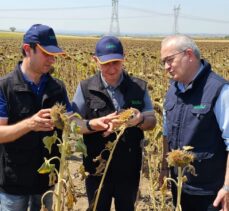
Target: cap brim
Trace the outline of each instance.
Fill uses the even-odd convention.
[[[41,49],[41,50],[47,54],[55,56],[60,55],[65,55],[65,52],[60,48],[56,46],[51,45],[49,46],[42,46],[39,44],[36,45]]]
[[[114,61],[124,61],[124,55],[120,54],[107,54],[109,55],[99,56],[95,56],[97,57],[100,64],[104,64]]]

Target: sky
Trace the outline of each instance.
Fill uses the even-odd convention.
[[[218,34],[229,35],[229,0],[118,0],[118,14],[118,19],[114,18],[112,30],[117,32],[117,19],[119,23],[120,33],[124,35],[129,34],[145,34],[149,35],[160,34],[171,34],[175,32],[190,34]],[[10,27],[15,27],[17,31],[26,31],[32,24],[39,23],[51,26],[56,33],[83,33],[108,34],[110,30],[112,13],[112,0],[23,0],[2,0],[0,10],[0,30],[9,30]],[[176,10],[177,22],[175,25],[175,12]]]

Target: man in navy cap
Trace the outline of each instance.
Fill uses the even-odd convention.
[[[60,103],[66,106],[67,112],[72,112],[71,106],[69,102],[64,84],[59,80],[52,77],[49,73],[52,66],[55,62],[55,56],[64,54],[63,50],[59,47],[53,29],[48,26],[39,24],[35,24],[25,33],[22,47],[23,61],[19,62],[14,71],[0,79],[0,210],[9,211],[27,211],[29,206],[29,211],[38,211],[41,209],[40,204],[42,194],[50,188],[48,174],[39,174],[37,171],[44,161],[44,157],[48,157],[60,154],[56,145],[54,148],[54,154],[48,155],[42,141],[43,137],[53,134],[54,126],[50,118],[50,109],[55,103]],[[96,130],[103,130],[107,128],[106,118],[93,119],[90,123],[84,120],[78,120],[84,134],[90,131],[86,127]],[[51,211],[52,201],[51,193],[45,197],[45,204],[47,209]]]
[[[122,44],[118,38],[113,36],[104,36],[97,42],[96,46],[94,59],[98,67],[99,71],[97,74],[81,82],[77,88],[73,101],[73,110],[79,113],[86,119],[91,119],[101,117],[113,112],[132,107],[135,108],[136,114],[134,118],[129,121],[129,126],[125,131],[117,145],[103,185],[96,211],[110,211],[112,198],[114,197],[115,207],[117,211],[133,211],[139,184],[142,154],[141,143],[144,137],[143,131],[151,129],[155,127],[156,121],[153,111],[153,107],[147,89],[146,82],[138,78],[129,76],[127,72],[123,70],[124,53]],[[101,177],[96,172],[99,163],[93,161],[104,149],[107,142],[116,140],[116,133],[96,132],[92,130],[90,134],[84,135],[84,140],[87,147],[88,156],[83,158],[83,163],[86,171],[90,174],[86,179],[86,188],[89,204],[93,205],[93,199],[100,183]],[[105,153],[101,154],[106,159]]]

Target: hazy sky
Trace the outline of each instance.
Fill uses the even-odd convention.
[[[177,25],[178,32],[183,33],[200,33],[223,34],[229,34],[229,0],[119,0],[119,23],[121,34],[129,33],[152,34],[163,33],[170,34],[174,32],[174,7],[180,7]],[[2,0],[0,10],[0,30],[9,30],[9,27],[14,26],[17,30],[26,31],[33,23],[40,23],[52,26],[56,32],[92,32],[107,33],[110,27],[112,10],[112,0],[25,0]]]

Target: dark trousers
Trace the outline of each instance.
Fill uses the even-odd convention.
[[[213,206],[213,203],[216,197],[216,195],[192,195],[182,192],[181,197],[181,203],[182,211],[219,211],[221,207],[217,207],[217,208]],[[173,203],[175,207],[176,205],[177,195],[176,188],[172,187]]]
[[[99,199],[96,210],[99,211],[110,211],[111,207],[112,198],[114,197],[114,202],[116,211],[134,211],[134,206],[136,199],[138,189],[139,185],[139,179],[137,182],[136,180],[132,181],[131,180],[129,181],[105,181],[101,191]],[[93,204],[100,182],[100,178],[99,177],[89,176],[86,180],[86,190],[88,198],[89,205]]]

